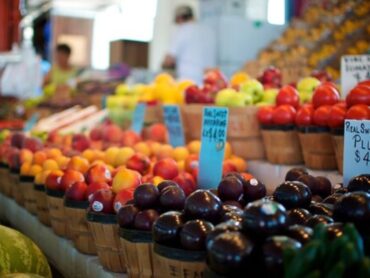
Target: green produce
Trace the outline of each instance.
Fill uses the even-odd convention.
[[[17,231],[0,225],[0,277],[3,277],[8,274],[17,273],[26,273],[39,275],[43,277],[52,277],[50,268],[48,264],[47,260],[39,248],[28,238]],[[9,276],[12,277],[19,277],[17,276]]]

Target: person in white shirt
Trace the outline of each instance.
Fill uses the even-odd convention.
[[[205,70],[216,67],[217,52],[216,54],[216,40],[214,31],[206,25],[196,22],[194,16],[192,8],[188,6],[181,6],[176,9],[175,20],[177,25],[177,29],[172,38],[168,52],[163,62],[162,67],[176,69],[177,78],[181,80],[185,79],[189,79],[201,85],[203,75]]]

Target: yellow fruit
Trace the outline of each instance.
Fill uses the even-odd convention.
[[[231,157],[232,153],[232,148],[229,142],[226,142],[225,145],[224,159],[229,159]]]
[[[111,147],[106,150],[104,160],[107,164],[109,164],[113,166],[115,165],[115,163],[119,150],[119,148],[117,147]]]
[[[237,86],[241,84],[250,79],[249,75],[247,73],[243,72],[237,72],[239,73],[235,73],[231,78],[230,83],[232,86]]]
[[[31,166],[29,173],[30,176],[34,176],[39,173],[42,172],[43,168],[39,165],[35,164]]]
[[[52,159],[48,159],[46,160],[45,160],[42,166],[43,170],[57,170],[59,169],[59,165],[58,165],[57,161],[56,161]]]
[[[152,179],[152,183],[156,186],[160,185],[158,184],[160,183],[165,180],[161,177],[159,176],[154,176]]]
[[[190,154],[188,149],[185,147],[176,147],[175,149],[174,147],[173,154],[173,158],[177,161],[185,160],[189,155]]]
[[[151,154],[151,150],[149,146],[146,142],[139,142],[135,144],[134,147],[133,147],[136,152],[143,154],[149,157]]]
[[[94,161],[95,157],[95,151],[94,151],[90,149],[85,149],[87,150],[83,151],[82,156],[90,162],[90,163]]]
[[[65,156],[61,156],[57,158],[56,161],[60,169],[65,169],[67,166],[70,160],[71,159]]]
[[[158,74],[155,79],[154,82],[158,84],[159,83],[165,83],[169,84],[174,82],[174,80],[172,76],[170,74],[166,73],[160,73],[162,74]]]
[[[201,142],[198,140],[194,140],[190,142],[189,142],[187,146],[188,149],[191,154],[199,154],[201,146]]]
[[[132,148],[128,147],[122,147],[124,148],[120,148],[116,156],[116,159],[114,164],[117,168],[117,166],[125,165],[128,159],[132,157],[135,153],[135,152]]]
[[[24,176],[28,176],[30,172],[31,167],[31,163],[30,162],[26,162],[22,164],[20,170],[20,175]]]
[[[242,158],[235,155],[232,155],[230,158],[230,160],[234,163],[237,168],[238,172],[245,172],[247,168],[247,162]]]

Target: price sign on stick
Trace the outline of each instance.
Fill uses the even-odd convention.
[[[205,107],[203,111],[201,142],[201,148],[199,162],[199,166],[198,183],[200,187],[204,189],[215,188],[218,186],[222,176],[222,162],[223,164],[225,145],[227,136],[228,118],[228,108],[212,107]]]
[[[347,55],[341,57],[341,83],[342,95],[345,97],[354,86],[358,83],[365,80],[370,79],[370,55]]]
[[[139,134],[141,133],[143,127],[145,114],[146,108],[146,104],[142,103],[138,103],[134,111],[132,119],[131,128],[132,130]]]
[[[357,120],[345,120],[344,141],[344,158],[343,173],[344,185],[347,185],[350,179],[355,176],[362,174],[370,174],[370,121],[366,120],[361,121]]]
[[[164,120],[169,133],[169,138],[170,144],[174,147],[180,146],[184,146],[185,144],[183,129],[183,126],[181,116],[179,108],[177,105],[165,105],[164,107],[163,105]]]

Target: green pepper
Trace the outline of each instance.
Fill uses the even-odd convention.
[[[361,236],[353,224],[349,223],[345,225],[344,230],[344,234],[354,243],[356,250],[361,258],[365,257],[364,256],[364,244],[363,240]]]
[[[340,261],[333,267],[327,275],[324,276],[327,278],[338,278],[343,277],[343,275],[345,271],[345,263],[342,261]]]

